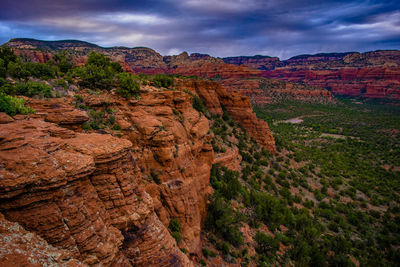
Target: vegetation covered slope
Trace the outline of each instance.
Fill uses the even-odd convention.
[[[205,250],[210,262],[217,262],[216,258],[211,258],[210,247],[219,250],[225,262],[239,262],[244,266],[255,263],[259,266],[281,265],[310,266],[395,266],[399,263],[400,225],[399,207],[400,171],[400,108],[390,107],[341,99],[337,105],[328,105],[288,102],[254,108],[258,116],[268,121],[277,143],[278,153],[273,156],[265,153],[241,131],[227,124],[212,128],[220,143],[224,143],[224,136],[232,133],[238,140],[238,147],[243,158],[241,172],[234,172],[219,166],[214,166],[211,175],[211,183],[215,190],[209,206],[209,215],[206,225],[209,230],[207,236],[211,245]]]

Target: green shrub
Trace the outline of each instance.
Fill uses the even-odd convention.
[[[255,241],[257,242],[257,246],[256,249],[258,253],[263,254],[268,254],[273,255],[279,250],[280,244],[279,240],[271,236],[261,232],[258,232],[255,236]]]
[[[7,71],[10,76],[14,78],[26,78],[30,76],[31,76],[30,73],[26,67],[26,66],[20,59],[16,62],[9,62],[7,67]]]
[[[156,87],[160,87],[169,88],[169,87],[174,85],[174,80],[173,76],[168,75],[164,74],[157,74],[153,76],[151,80]]]
[[[210,183],[214,189],[226,199],[230,200],[238,197],[242,187],[238,179],[238,173],[235,172],[226,168],[222,168],[223,172],[219,169],[218,165],[213,165],[211,171],[210,179]]]
[[[140,87],[139,83],[136,81],[136,77],[130,73],[122,72],[117,75],[117,82],[118,86],[117,93],[124,97],[125,98],[129,98],[138,94]]]
[[[0,77],[5,78],[7,73],[7,69],[4,63],[4,60],[0,58]]]
[[[93,128],[89,125],[91,124],[86,122],[84,124],[83,122],[82,129],[85,130],[90,130]]]
[[[121,64],[115,62],[111,62],[110,59],[101,54],[92,51],[89,56],[87,62],[84,66],[74,69],[74,75],[80,77],[81,80],[79,82],[80,85],[91,89],[105,89],[110,90],[114,82],[114,78],[116,74],[122,72]]]
[[[172,219],[171,219],[168,227],[171,232],[172,237],[174,237],[178,244],[180,242],[182,238],[180,233],[181,229],[181,226],[179,222],[176,218]]]
[[[25,79],[31,77],[39,78],[48,80],[48,79],[56,77],[57,73],[57,67],[48,63],[23,62],[19,57],[15,62],[9,62],[7,68],[9,75],[15,78]]]
[[[15,62],[17,59],[17,57],[13,52],[10,47],[6,46],[2,46],[1,48],[0,46],[0,59],[3,61],[4,67],[7,67],[10,62]]]
[[[208,258],[211,257],[216,257],[217,253],[215,251],[207,249],[208,248],[203,248],[202,250],[204,257]]]
[[[228,255],[230,252],[230,245],[226,242],[219,242],[216,244],[216,248],[221,251],[224,255]]]
[[[237,217],[235,213],[230,204],[221,197],[213,196],[209,205],[208,204],[208,209],[206,221],[206,228],[213,229],[215,233],[230,243],[236,246],[240,246],[243,242],[243,236],[238,227],[238,222]]]
[[[4,112],[9,115],[13,116],[17,114],[25,114],[34,113],[34,110],[28,107],[24,107],[25,100],[21,98],[18,98],[14,96],[7,95],[5,94],[0,92],[0,112]]]
[[[197,110],[199,112],[205,114],[207,113],[207,109],[203,102],[201,98],[195,95],[193,95],[192,98],[192,104],[193,108]]]
[[[115,124],[112,126],[112,130],[121,130],[121,126],[119,124]]]
[[[58,66],[59,70],[63,73],[67,73],[69,71],[73,68],[73,63],[72,56],[65,51],[60,51],[62,52],[58,52],[53,55],[53,60],[56,66]]]
[[[43,83],[38,82],[34,82],[28,81],[29,82],[17,84],[16,89],[16,94],[31,97],[37,96],[42,97],[48,97],[46,98],[52,97],[52,91],[51,87],[48,86]]]
[[[159,177],[159,174],[153,169],[151,169],[150,174],[150,175],[155,183],[157,184],[161,184],[162,183]]]
[[[172,232],[171,235],[176,241],[178,244],[182,239],[182,237],[180,233],[178,232]]]
[[[180,232],[181,230],[181,226],[179,222],[176,218],[172,219],[171,218],[169,225],[169,229],[173,232]]]
[[[17,92],[16,87],[12,84],[5,82],[1,85],[0,89],[0,93],[1,92],[8,95],[15,95]]]

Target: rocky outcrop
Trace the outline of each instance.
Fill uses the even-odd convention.
[[[210,192],[209,181],[209,175],[214,156],[211,145],[207,143],[213,138],[208,134],[209,124],[207,118],[196,111],[191,105],[190,95],[181,91],[172,90],[160,91],[150,87],[142,92],[140,100],[131,100],[126,106],[120,105],[119,110],[116,114],[117,119],[122,118],[131,123],[132,128],[124,131],[124,136],[133,143],[132,153],[138,165],[149,179],[157,180],[158,185],[153,183],[146,186],[146,190],[153,198],[156,213],[162,222],[167,226],[172,218],[178,219],[182,227],[182,235],[183,239],[180,245],[186,248],[190,253],[199,254],[201,250],[200,232],[202,223],[205,218],[206,210],[207,196]]]
[[[223,104],[227,111],[232,117],[235,121],[239,122],[246,131],[249,136],[253,138],[260,146],[265,148],[274,154],[276,152],[275,141],[273,137],[272,133],[269,129],[268,124],[263,120],[257,118],[255,113],[253,112],[249,98],[238,93],[228,93],[222,86],[216,89],[221,103]]]
[[[250,68],[264,70],[268,70],[273,69],[279,66],[281,66],[284,64],[277,57],[273,57],[258,55],[254,56],[249,56],[227,57],[222,59],[225,63],[237,65],[242,65]]]
[[[181,90],[188,90],[197,93],[203,100],[208,109],[215,114],[222,114],[222,107],[224,107],[229,114],[237,122],[244,128],[249,136],[253,137],[258,144],[272,152],[275,153],[275,142],[271,132],[266,122],[257,118],[252,108],[249,98],[237,92],[229,92],[222,86],[218,83],[204,80],[196,79],[198,80],[183,80],[177,81],[177,87]],[[219,107],[215,104],[220,103]]]
[[[262,70],[263,77],[304,84],[330,90],[333,94],[356,96],[360,96],[368,98],[386,98],[394,100],[400,100],[400,51],[396,50],[390,51],[377,51],[362,53],[351,52],[349,53],[336,53],[309,55],[302,55],[291,58],[287,60],[276,62],[272,64],[265,64],[264,60],[270,60],[269,58],[263,59],[258,56],[252,57],[242,57],[226,58],[224,62],[229,62],[233,64],[241,65]]]
[[[43,239],[39,236],[33,233],[27,231],[21,227],[18,223],[14,223],[6,220],[2,214],[0,214],[0,266],[81,266],[88,266],[73,258],[69,251],[56,248],[50,245]]]
[[[201,254],[201,227],[206,215],[207,195],[212,192],[209,183],[209,173],[214,160],[208,119],[193,108],[191,103],[192,93],[201,96],[212,113],[221,115],[223,105],[232,117],[244,126],[248,134],[269,150],[275,151],[272,135],[264,121],[258,120],[252,111],[249,99],[237,93],[228,93],[219,83],[197,79],[181,79],[174,90],[160,89],[149,86],[141,87],[140,99],[126,100],[108,91],[96,96],[83,90],[79,92],[82,104],[100,112],[106,105],[122,129],[119,133],[123,139],[114,138],[107,134],[82,134],[82,123],[91,118],[85,111],[75,109],[76,98],[69,96],[57,99],[26,99],[26,104],[36,110],[36,114],[15,116],[16,121],[5,115],[0,117],[4,124],[0,150],[5,153],[0,155],[7,164],[5,177],[16,175],[22,179],[20,183],[8,185],[6,181],[18,181],[15,177],[4,180],[0,187],[1,192],[0,210],[8,220],[19,223],[29,231],[34,232],[56,247],[73,251],[73,257],[89,265],[97,264],[110,265],[124,264],[145,265],[151,263],[155,265],[183,264],[190,265],[189,259],[182,254],[167,228],[171,219],[178,219],[182,227],[182,241],[178,244],[194,257]],[[236,170],[240,167],[240,157],[236,149],[225,155],[219,155],[217,162]],[[111,130],[105,129],[101,132],[112,134]],[[20,164],[32,166],[23,169]],[[99,241],[103,246],[95,246]]]
[[[70,128],[75,128],[76,125],[79,125],[89,120],[87,113],[83,111],[75,109],[75,107],[70,103],[66,103],[65,99],[61,98],[41,99],[34,99],[26,98],[27,102],[31,108],[35,109],[35,113],[34,117],[43,119],[48,122],[52,122],[59,125]]]
[[[236,171],[240,171],[241,169],[241,165],[240,165],[242,158],[239,153],[239,149],[236,147],[231,147],[233,148],[228,148],[226,152],[224,153],[220,153],[215,155],[214,164],[220,164],[220,165],[228,168],[229,169]]]
[[[65,250],[71,253],[65,256],[87,265],[121,266],[193,266],[193,260],[198,261],[202,254],[201,228],[206,216],[206,207],[211,189],[209,179],[211,166],[216,162],[235,170],[239,170],[241,158],[237,149],[228,150],[216,160],[211,143],[213,136],[209,130],[210,124],[205,115],[195,110],[192,105],[193,94],[199,95],[213,114],[222,116],[223,108],[262,146],[275,152],[274,140],[266,122],[258,120],[252,109],[249,98],[236,92],[229,92],[219,83],[201,79],[178,79],[175,88],[156,88],[147,84],[140,87],[140,98],[124,99],[111,90],[96,95],[77,87],[67,89],[64,97],[48,99],[33,99],[24,97],[27,105],[34,109],[36,113],[11,117],[0,113],[0,212],[9,223],[17,223],[27,231],[41,238],[57,250]],[[207,76],[221,73],[227,77],[234,71],[238,77],[247,76],[261,71],[249,71],[246,67],[225,64],[222,60],[203,55],[188,56],[184,54],[166,59],[145,48],[116,48],[103,53],[113,53],[112,57],[125,62],[128,51],[135,51],[134,65],[143,68],[151,63],[149,70],[160,71],[171,64],[179,64],[177,68],[203,66],[199,69]],[[91,49],[101,51],[99,47],[77,42],[49,44],[41,53],[48,53],[51,49],[71,47],[81,64]],[[167,229],[172,218],[180,222],[182,239],[178,244]],[[112,117],[115,129],[108,125],[96,131],[81,126],[86,122],[101,124]],[[37,62],[47,61],[46,57],[39,57],[34,44],[21,46],[37,58]],[[212,70],[213,62],[220,64],[221,69]],[[190,257],[183,254],[179,248],[185,249]]]
[[[294,70],[288,69],[279,69],[263,72],[263,76],[271,78],[295,82],[301,82],[313,86],[330,89],[335,94],[355,96],[361,96],[369,98],[391,98],[396,100],[400,100],[400,68],[396,67],[389,68],[381,67],[379,68],[369,67],[363,68],[346,68],[327,70],[318,70],[298,69]]]
[[[183,75],[190,76],[194,75],[195,76],[208,78],[218,80],[229,78],[258,77],[261,75],[261,71],[254,69],[250,69],[243,66],[238,66],[230,64],[226,64],[222,59],[205,56],[190,56],[186,53],[183,53],[177,56],[173,56],[165,57],[165,60],[168,64],[170,68],[170,73],[178,74]]]
[[[45,239],[50,245],[69,251],[73,257],[88,265],[104,265],[129,266],[133,264],[140,266],[156,265],[160,262],[171,261],[181,265],[190,265],[188,258],[181,252],[170,235],[167,235],[160,241],[160,232],[167,232],[166,228],[154,214],[152,199],[143,189],[141,172],[135,164],[131,154],[132,143],[128,140],[115,138],[108,135],[75,133],[42,120],[26,118],[3,124],[0,130],[0,157],[2,164],[0,186],[0,211],[8,221],[17,222],[26,229]],[[129,236],[127,232],[145,236],[153,242],[141,242],[135,246],[135,254],[131,253],[128,246]],[[152,250],[151,256],[145,252]],[[148,225],[149,220],[154,223]]]

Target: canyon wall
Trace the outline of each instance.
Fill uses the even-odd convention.
[[[321,88],[325,88],[338,95],[360,96],[368,98],[386,98],[394,100],[400,100],[400,51],[396,50],[390,51],[378,51],[362,53],[335,53],[297,56],[283,61],[277,61],[273,58],[256,56],[254,57],[242,57],[224,58],[224,61],[233,64],[245,66],[261,70],[263,77],[304,84]]]
[[[259,145],[274,153],[276,152],[275,143],[274,139],[268,125],[265,121],[258,119],[253,111],[249,98],[237,92],[229,92],[222,86],[218,83],[204,80],[192,80],[182,80],[178,81],[177,86],[179,88],[194,91],[203,99],[205,104],[210,111],[215,114],[222,114],[222,106],[226,109],[227,113],[245,129],[248,135],[254,138]],[[220,106],[216,108],[215,103],[220,103]]]
[[[279,101],[287,98],[296,100],[327,103],[332,101],[332,96],[330,92],[320,87],[301,85],[285,82],[278,84],[282,87],[276,90],[276,85],[270,87],[264,85],[270,83],[265,81],[263,70],[267,70],[282,65],[278,58],[272,58],[264,56],[230,58],[230,60],[225,59],[215,58],[205,54],[189,54],[185,52],[175,56],[163,56],[149,48],[138,47],[134,48],[119,47],[103,48],[89,43],[78,41],[42,41],[31,39],[12,39],[6,45],[11,47],[17,54],[29,57],[32,61],[39,62],[45,62],[52,57],[53,50],[64,50],[71,54],[78,65],[84,64],[90,51],[95,51],[107,55],[114,61],[119,62],[125,71],[150,74],[165,73],[202,77],[214,80],[222,85],[229,91],[238,91],[242,94],[248,96],[252,102],[261,105]],[[292,90],[293,86],[297,88]]]
[[[74,258],[88,265],[141,266],[162,263],[166,264],[172,260],[182,265],[190,265],[189,259],[182,253],[164,225],[160,222],[154,212],[152,199],[145,191],[142,183],[143,179],[139,168],[132,163],[132,143],[127,140],[101,134],[80,134],[39,119],[29,118],[17,118],[17,120],[2,125],[0,132],[0,157],[2,162],[0,192],[0,211],[7,220],[18,223],[25,229],[36,234],[47,241],[50,245],[69,251]],[[131,242],[132,235],[145,242]]]
[[[29,242],[41,242],[58,256],[52,259],[55,266],[69,261],[80,265],[127,266],[191,266],[201,258],[201,229],[206,216],[206,208],[208,197],[212,190],[209,184],[210,169],[214,163],[220,163],[236,170],[240,167],[241,158],[236,149],[215,158],[211,142],[213,137],[209,130],[210,121],[192,107],[192,96],[197,95],[203,99],[211,113],[221,116],[223,108],[261,145],[273,152],[275,151],[274,139],[266,123],[256,118],[248,98],[237,93],[229,93],[219,84],[211,81],[196,79],[177,79],[175,89],[157,88],[147,85],[141,87],[139,99],[125,99],[112,92],[104,91],[99,95],[75,87],[63,98],[38,99],[24,97],[28,106],[35,109],[36,114],[10,116],[0,112],[0,216],[0,223],[14,224],[18,235],[29,235]],[[92,119],[91,112],[77,108],[83,106],[97,112],[111,112],[121,130],[106,129],[83,131],[82,124]],[[11,260],[20,252],[22,262],[35,251],[35,247],[27,248],[13,242],[4,242],[7,258]],[[180,222],[182,239],[178,244],[167,229],[172,218]],[[38,254],[33,260],[46,260],[45,255]]]
[[[18,54],[30,57],[33,61],[44,62],[51,58],[51,51],[57,49],[73,51],[75,60],[79,64],[83,64],[89,52],[93,50],[108,55],[115,61],[120,62],[125,71],[140,72],[149,74],[162,73],[170,73],[190,76],[193,75],[212,79],[220,83],[229,91],[237,90],[251,98],[254,103],[263,104],[279,101],[284,98],[306,101],[321,102],[331,102],[332,96],[330,92],[341,95],[360,96],[368,98],[386,98],[394,100],[400,100],[400,50],[380,51],[361,53],[354,52],[342,53],[324,53],[313,55],[301,55],[282,61],[275,57],[262,56],[232,57],[221,59],[202,54],[195,54],[189,55],[185,52],[176,56],[163,56],[151,49],[142,47],[132,48],[121,47],[103,48],[89,43],[78,41],[63,41],[49,42],[30,39],[13,39],[6,44],[14,49]],[[264,84],[271,84],[270,80],[261,79],[262,77],[284,81],[277,90],[276,85],[269,87]]]

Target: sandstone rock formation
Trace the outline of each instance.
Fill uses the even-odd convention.
[[[220,165],[232,170],[237,171],[241,170],[241,166],[240,165],[242,158],[239,154],[239,151],[237,147],[232,147],[234,148],[230,148],[224,153],[216,154],[213,164],[220,164]]]
[[[128,105],[120,107],[116,114],[116,118],[124,118],[132,125],[132,129],[124,131],[124,136],[133,143],[132,152],[137,163],[143,170],[147,177],[160,180],[159,185],[148,184],[145,189],[153,197],[156,212],[162,222],[167,226],[172,218],[178,219],[182,226],[182,245],[191,253],[197,254],[201,252],[200,236],[201,226],[206,214],[206,208],[207,196],[210,192],[209,181],[209,174],[214,157],[211,145],[207,143],[213,138],[208,134],[209,126],[208,120],[191,106],[190,95],[181,91],[152,91],[151,87],[148,92],[142,92],[140,100],[131,100]]]
[[[222,59],[225,63],[237,65],[242,65],[250,68],[264,70],[268,70],[273,69],[279,66],[281,66],[284,64],[277,57],[273,57],[258,55],[254,56],[249,56],[227,57]]]
[[[42,41],[31,39],[12,39],[6,44],[14,49],[17,54],[30,57],[33,61],[44,62],[52,58],[51,51],[58,49],[72,51],[76,62],[81,65],[86,61],[88,53],[93,50],[107,55],[121,64],[126,71],[139,72],[151,74],[158,73],[172,73],[184,75],[194,75],[213,79],[221,83],[230,91],[239,90],[243,94],[249,96],[255,102],[259,104],[274,102],[275,96],[282,97],[281,92],[290,99],[294,99],[321,102],[331,102],[332,96],[326,89],[336,94],[367,97],[372,98],[387,98],[400,101],[400,51],[396,50],[388,51],[377,51],[362,53],[353,52],[345,53],[330,53],[311,55],[301,55],[282,61],[275,57],[262,56],[244,57],[215,58],[208,55],[198,54],[189,55],[185,52],[176,56],[163,56],[151,49],[139,47],[135,48],[118,47],[104,48],[86,42],[76,41]],[[253,79],[262,77],[270,78],[307,85],[301,86],[291,83],[285,84],[278,90],[272,90],[259,85],[264,81]],[[291,90],[292,86],[297,88]]]
[[[240,167],[240,157],[236,148],[214,159],[208,119],[192,107],[192,94],[199,95],[213,114],[221,115],[224,109],[262,146],[275,152],[274,140],[266,122],[257,119],[253,112],[248,98],[237,93],[228,93],[219,83],[198,79],[178,79],[174,90],[145,86],[141,88],[140,98],[127,100],[111,92],[104,92],[98,95],[83,90],[79,91],[82,104],[100,112],[105,107],[112,110],[116,122],[121,126],[120,138],[111,137],[117,133],[110,130],[102,130],[102,134],[93,133],[87,134],[82,133],[82,124],[90,119],[89,113],[76,108],[76,98],[70,95],[62,98],[46,99],[25,98],[27,105],[36,110],[35,114],[11,117],[0,113],[0,158],[3,163],[0,173],[0,211],[8,221],[17,222],[28,231],[38,235],[56,248],[70,251],[72,257],[87,265],[142,266],[146,265],[165,266],[172,265],[189,266],[193,263],[178,248],[185,248],[192,257],[201,256],[201,227],[206,215],[207,196],[211,191],[209,180],[211,165],[217,162],[237,171]],[[180,221],[182,240],[178,247],[167,228],[172,218]]]
[[[6,45],[10,46],[17,54],[26,56],[37,62],[44,62],[52,57],[51,51],[58,50],[65,50],[72,55],[75,61],[79,65],[83,64],[87,59],[88,53],[93,50],[108,56],[114,61],[119,62],[125,71],[140,73],[154,74],[159,73],[170,73],[190,76],[194,75],[211,79],[220,83],[229,91],[240,91],[242,94],[250,97],[252,101],[258,104],[265,104],[277,101],[284,97],[315,102],[330,102],[332,98],[331,94],[325,89],[296,85],[296,89],[291,91],[292,86],[290,82],[288,85],[282,84],[282,88],[277,90],[262,86],[263,80],[261,70],[268,70],[285,65],[277,58],[272,58],[264,56],[246,57],[236,57],[221,59],[212,57],[208,55],[195,53],[190,55],[185,52],[175,56],[162,56],[152,49],[140,47],[132,48],[120,47],[104,48],[88,43],[80,41],[42,41],[31,39],[12,39]],[[281,96],[282,89],[284,92]]]
[[[390,51],[377,51],[362,53],[337,53],[296,56],[287,60],[277,62],[269,58],[263,58],[258,56],[252,57],[241,57],[225,58],[224,61],[234,64],[246,66],[262,70],[262,76],[264,77],[293,82],[297,82],[328,89],[334,93],[342,95],[359,96],[370,98],[387,98],[395,100],[400,100],[400,51],[394,50]]]
[[[275,153],[275,142],[273,138],[272,133],[269,129],[268,125],[265,121],[258,119],[252,109],[249,97],[244,96],[237,92],[227,92],[223,86],[215,82],[197,79],[199,80],[182,80],[177,82],[177,87],[183,90],[187,90],[195,92],[203,99],[205,104],[210,111],[215,114],[222,114],[222,105],[235,121],[236,121],[246,130],[248,135],[254,138],[258,144],[272,152]],[[220,102],[220,107],[215,104]]]
[[[17,222],[27,230],[39,235],[51,245],[69,251],[73,257],[89,265],[101,264],[102,265],[129,266],[133,264],[138,266],[166,264],[173,262],[179,265],[191,265],[190,261],[178,248],[175,241],[168,233],[166,228],[154,213],[152,199],[143,189],[141,172],[135,164],[131,152],[132,144],[129,140],[115,138],[108,135],[76,133],[39,119],[23,118],[2,125],[0,132],[0,157],[2,164],[0,186],[0,211],[8,221]],[[147,241],[134,244],[132,253],[130,237],[134,234]]]
[[[0,266],[81,266],[88,266],[73,258],[69,251],[56,248],[48,244],[44,239],[33,233],[29,232],[24,229],[17,223],[13,223],[6,220],[2,214],[0,214]]]
[[[255,114],[252,110],[250,101],[248,97],[244,96],[239,93],[228,93],[222,86],[217,89],[218,96],[221,102],[232,117],[235,121],[239,122],[246,131],[248,135],[252,137],[260,146],[265,148],[274,153],[276,152],[275,143],[272,133],[269,129],[268,124],[263,120],[257,118]]]
[[[89,265],[120,266],[191,266],[201,255],[201,230],[206,214],[207,197],[212,191],[209,185],[209,177],[212,164],[217,162],[237,171],[240,167],[240,156],[237,149],[230,150],[215,161],[208,119],[191,106],[193,93],[199,95],[213,114],[222,116],[223,108],[262,146],[274,152],[275,148],[273,137],[266,123],[256,118],[248,98],[236,92],[229,93],[219,83],[198,79],[180,79],[175,89],[157,88],[147,85],[141,87],[140,98],[127,100],[112,92],[104,92],[98,95],[76,88],[61,98],[45,99],[35,99],[24,97],[27,105],[35,110],[36,114],[11,116],[0,114],[0,163],[0,212],[9,223],[17,223],[27,231],[43,239],[63,255],[63,250],[69,251],[66,259]],[[93,119],[91,112],[104,111],[105,107],[113,112],[113,117],[121,130],[102,129],[95,133],[83,133],[82,124]],[[155,72],[162,71],[165,63],[149,49],[137,48],[142,52],[134,51],[134,61],[140,69],[154,61],[159,67],[152,67]],[[76,42],[68,44],[57,43],[63,47],[72,47],[77,54],[76,61],[84,64],[89,49],[103,49]],[[44,62],[52,58],[52,52],[38,51],[29,46],[17,42],[21,53],[25,51],[39,62]],[[177,243],[168,230],[170,219],[177,219],[181,225],[182,242]],[[204,60],[218,61],[223,70],[225,62],[201,55],[195,55],[197,62],[194,66]],[[230,65],[239,77],[247,72],[247,68]],[[178,58],[170,58],[171,62],[188,61],[185,54]],[[121,53],[112,56],[120,57],[127,67],[126,57],[129,53]],[[76,108],[81,104],[91,111]],[[190,257],[186,256],[179,248],[185,249]],[[79,93],[79,104],[73,93]],[[206,70],[210,67],[209,62],[205,62]],[[126,49],[118,47],[118,52]]]

